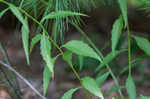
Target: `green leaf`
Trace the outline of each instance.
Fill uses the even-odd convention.
[[[114,22],[112,30],[112,52],[114,53],[117,45],[122,31],[123,25],[122,16],[121,16]]]
[[[127,0],[118,0],[118,2],[120,6],[120,7],[123,17],[125,25],[126,28],[128,22],[127,15]]]
[[[47,15],[48,16],[42,17],[44,18],[40,21],[42,22],[46,19],[51,19],[60,18],[64,18],[70,16],[88,16],[86,15],[81,13],[68,11],[58,11],[56,12],[52,12]]]
[[[99,87],[94,79],[89,77],[86,77],[82,78],[82,83],[83,87],[96,96],[97,96],[102,99],[104,99],[103,95]]]
[[[144,51],[146,54],[150,56],[150,42],[146,39],[142,37],[137,36],[133,36],[133,37],[136,41],[136,42],[140,49]]]
[[[104,81],[108,78],[109,74],[109,72],[106,73],[102,75],[98,75],[96,78],[96,81],[99,86],[103,83],[104,83]]]
[[[64,94],[61,98],[62,99],[71,99],[72,98],[72,94],[80,88],[80,87],[76,88],[71,89]]]
[[[4,10],[0,12],[0,18],[2,18],[2,16],[10,9],[8,8],[4,9]]]
[[[97,71],[105,65],[112,61],[115,57],[116,59],[116,55],[117,57],[121,52],[125,51],[123,50],[119,51],[115,51],[110,53],[103,59],[103,63],[102,63],[96,68],[96,72]]]
[[[37,34],[34,38],[33,36],[30,46],[30,53],[31,53],[35,45],[35,44],[39,42],[41,38],[41,34]]]
[[[128,94],[130,98],[131,99],[136,99],[136,88],[133,80],[131,76],[129,75],[126,81],[126,89]]]
[[[93,58],[100,60],[101,60],[95,51],[85,43],[81,41],[75,40],[71,40],[73,41],[70,41],[64,45],[62,46],[64,47],[76,54],[78,55],[85,56]]]
[[[81,71],[83,67],[84,61],[84,57],[79,55],[78,57],[79,65],[79,70]]]
[[[53,67],[54,67],[52,62],[51,55],[51,44],[48,38],[45,34],[44,32],[43,35],[41,37],[40,46],[41,54],[43,59],[46,63],[46,64],[50,70],[50,72],[54,73],[53,72]]]
[[[45,66],[43,74],[43,85],[44,95],[46,95],[46,93],[48,86],[50,82],[51,77],[51,73],[48,67],[49,66]]]
[[[22,26],[22,30],[21,28],[22,34],[22,40],[25,53],[27,61],[27,64],[30,64],[29,57],[29,34],[28,21],[26,17],[26,20],[24,24]]]

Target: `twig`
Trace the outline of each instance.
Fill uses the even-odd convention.
[[[33,91],[43,99],[45,99],[47,98],[42,95],[41,94],[41,93],[34,88],[30,83],[28,80],[27,80],[20,74],[14,69],[13,70],[12,66],[9,65],[4,63],[5,62],[0,61],[0,64],[4,66],[9,69],[9,70],[13,72],[22,80],[30,87]]]

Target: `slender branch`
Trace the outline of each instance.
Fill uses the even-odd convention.
[[[0,61],[0,64],[7,68],[8,69],[13,72],[22,80],[30,87],[33,91],[43,99],[46,99],[46,97],[44,97],[44,96],[40,94],[40,92],[35,89],[30,83],[28,80],[27,80],[20,74],[14,69],[13,70],[12,66],[9,65],[4,63],[5,62]]]
[[[19,87],[16,80],[15,82],[13,78],[13,81],[9,79],[8,75],[7,77],[8,73],[6,74],[4,70],[2,69],[4,68],[0,68],[2,73],[3,73],[3,75],[8,82],[9,86],[14,89],[15,92],[18,98],[21,98],[22,96],[22,94],[20,90],[19,91]],[[6,51],[4,47],[3,48],[1,41],[0,43],[0,51],[2,52],[2,56],[3,56],[5,62],[10,65],[10,62]],[[15,74],[11,73],[10,76],[15,76]],[[16,86],[15,87],[13,83],[12,85],[12,82],[15,83]]]

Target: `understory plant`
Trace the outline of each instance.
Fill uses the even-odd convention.
[[[129,99],[149,99],[150,97],[144,96],[138,96],[136,93],[136,89],[135,82],[132,76],[132,72],[133,64],[131,49],[131,40],[134,40],[139,48],[144,51],[146,55],[150,55],[150,43],[147,39],[140,36],[131,35],[128,21],[127,6],[127,0],[84,0],[0,0],[0,4],[3,9],[0,13],[0,18],[2,18],[4,14],[10,11],[18,20],[21,24],[22,42],[24,50],[26,57],[27,64],[30,65],[30,58],[29,54],[30,54],[37,43],[40,42],[40,53],[45,63],[43,74],[43,96],[38,92],[30,85],[28,81],[24,80],[42,99],[46,99],[46,94],[48,86],[50,82],[54,77],[54,64],[58,57],[62,57],[63,60],[67,62],[72,71],[80,83],[80,86],[71,89],[64,94],[60,99],[71,99],[73,93],[80,89],[84,89],[84,94],[87,94],[88,99],[92,99],[91,95],[94,95],[101,99],[104,99],[104,94],[101,90],[101,87],[104,82],[110,75],[115,82],[115,86],[109,92],[109,94],[114,91],[118,91],[120,98],[118,99],[126,99],[126,97],[129,97]],[[87,35],[80,27],[80,25],[85,22],[80,17],[90,17],[86,14],[82,14],[86,11],[91,11],[95,7],[99,6],[102,4],[117,5],[120,9],[120,14],[113,24],[111,34],[111,46],[112,50],[108,55],[104,56],[102,52],[97,47]],[[88,76],[81,77],[73,65],[73,60],[72,55],[75,54],[80,57],[80,61],[82,62],[83,57],[89,57],[97,60],[99,64],[94,71],[97,75],[96,78]],[[120,85],[118,79],[110,67],[109,63],[119,55],[127,52],[128,56],[128,66],[125,67],[123,72],[128,71],[128,77],[126,78],[125,85]],[[72,40],[64,43],[64,34],[69,28],[71,24],[76,30],[80,32],[88,43],[81,40]],[[127,34],[128,48],[122,48],[118,49],[118,44],[124,30]],[[30,33],[29,24],[30,19],[35,25],[37,27],[35,36],[31,38],[33,39],[29,43],[29,31]],[[0,61],[0,63],[12,71],[18,76],[19,74],[8,64]],[[52,58],[52,50],[58,50],[59,54]],[[150,6],[149,0],[141,0],[146,6]],[[124,96],[122,92],[123,89],[125,89],[128,95],[129,96]],[[102,74],[100,70],[104,68],[107,71]]]

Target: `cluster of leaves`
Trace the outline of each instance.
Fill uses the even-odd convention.
[[[83,1],[84,1],[84,7],[89,7],[89,3],[93,5],[94,5],[94,1],[92,0],[78,0],[73,1],[69,0],[49,0],[48,2],[44,0],[21,0],[21,2],[18,7],[13,4],[8,2],[4,0],[0,0],[3,3],[9,6],[0,13],[0,19],[9,9],[22,24],[22,29],[21,27],[22,35],[23,47],[24,47],[27,63],[30,64],[29,55],[32,51],[35,45],[39,42],[40,42],[40,49],[41,55],[46,64],[43,74],[43,81],[44,95],[46,95],[47,88],[51,78],[54,77],[54,64],[57,58],[57,57],[61,55],[64,60],[68,63],[76,76],[80,81],[81,82],[81,86],[71,89],[64,94],[61,98],[62,99],[71,99],[73,93],[78,90],[78,89],[83,88],[87,90],[94,95],[100,98],[100,99],[104,99],[103,93],[102,93],[100,88],[98,87],[105,81],[110,74],[115,81],[116,85],[116,86],[109,91],[110,94],[113,91],[119,90],[121,96],[123,97],[121,93],[120,89],[125,88],[130,98],[131,99],[136,99],[138,98],[136,94],[136,88],[131,73],[132,66],[131,57],[131,47],[130,40],[132,36],[135,40],[140,49],[144,51],[147,55],[150,55],[149,50],[150,52],[150,43],[147,39],[137,36],[133,35],[131,36],[129,28],[127,13],[127,1],[125,0],[118,0],[118,3],[120,7],[121,11],[121,15],[116,20],[113,25],[112,30],[112,51],[105,57],[104,58],[102,54],[83,32],[78,25],[79,25],[80,21],[80,16],[88,16],[79,12],[81,8],[80,7],[81,3],[83,6]],[[127,29],[128,35],[128,45],[129,73],[125,86],[120,86],[117,81],[113,73],[109,67],[108,63],[110,62],[122,52],[126,51],[126,49],[121,49],[117,50],[117,46],[123,29]],[[107,72],[102,75],[97,75],[96,79],[93,78],[88,76],[80,78],[79,74],[77,73],[72,64],[72,54],[74,53],[80,56],[88,57],[93,58],[99,61],[100,65],[97,67],[95,71],[98,72],[102,67],[106,66],[109,72]],[[67,22],[67,25],[69,22],[80,32],[84,35],[89,42],[92,47],[91,47],[82,41],[77,40],[73,40],[66,43],[59,47],[56,42],[57,32],[63,33],[65,29],[64,26]],[[29,31],[28,18],[32,19],[34,22],[38,24],[38,32],[35,37],[32,38],[31,44],[29,44]],[[51,56],[52,43],[60,52],[60,54],[54,57]],[[49,20],[50,18],[53,23],[51,27],[52,27],[52,32],[54,37],[54,41],[52,38],[48,32],[47,33],[47,29],[49,25]],[[37,6],[42,3],[47,6],[44,10],[44,14],[41,10],[41,14],[37,14],[37,9],[42,9],[37,7]],[[32,7],[33,9],[34,17],[30,15],[28,9],[29,11]],[[141,95],[139,99],[147,99],[147,97]],[[66,53],[62,51],[62,47],[66,49]],[[36,20],[41,16],[42,16],[41,20],[40,21]],[[31,5],[31,4],[34,4],[33,8]],[[78,2],[80,3],[75,3]]]

